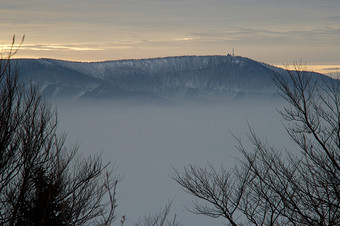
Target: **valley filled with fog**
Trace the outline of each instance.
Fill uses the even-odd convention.
[[[126,225],[132,225],[141,217],[155,214],[172,201],[171,213],[186,226],[207,225],[225,225],[222,219],[212,219],[206,216],[198,216],[187,211],[193,206],[194,197],[184,192],[171,176],[175,170],[182,171],[185,166],[192,164],[202,167],[212,164],[218,168],[221,164],[232,169],[242,157],[235,147],[238,137],[252,151],[247,135],[249,127],[253,128],[259,137],[273,145],[280,150],[284,147],[294,150],[282,123],[280,115],[277,111],[285,103],[279,96],[275,79],[289,79],[291,72],[245,57],[229,55],[209,56],[185,56],[132,60],[125,60],[98,62],[75,62],[51,59],[19,59],[14,62],[20,70],[20,79],[26,84],[37,84],[44,96],[57,106],[60,132],[65,131],[68,135],[68,146],[78,142],[83,157],[102,153],[104,161],[113,163],[121,178],[117,191],[118,204],[116,225],[122,216],[127,216]],[[310,76],[311,81],[322,80],[337,85],[337,81],[318,73],[303,71],[304,75]]]
[[[122,178],[118,185],[117,194],[118,199],[117,218],[116,224],[119,225],[120,217],[126,214],[128,226],[138,220],[140,216],[152,214],[158,211],[172,200],[171,215],[176,214],[177,218],[185,225],[223,225],[223,218],[215,219],[190,213],[186,208],[191,208],[194,198],[186,193],[182,189],[171,177],[174,169],[181,171],[186,164],[198,164],[202,167],[212,163],[216,166],[223,165],[233,167],[241,156],[235,148],[237,143],[232,134],[241,138],[245,145],[249,145],[246,134],[249,126],[253,127],[260,137],[267,140],[278,148],[285,146],[292,148],[283,126],[277,109],[282,108],[283,101],[279,98],[267,99],[257,99],[241,99],[218,104],[183,104],[173,105],[137,104],[125,105],[109,102],[78,102],[74,103],[58,102],[53,103],[57,107],[60,132],[65,131],[68,136],[68,145],[77,142],[80,146],[80,150],[84,155],[101,153],[104,160],[114,163],[117,169],[116,171]]]

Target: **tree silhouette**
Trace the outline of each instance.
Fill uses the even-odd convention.
[[[204,201],[195,203],[193,212],[214,217],[223,217],[232,225],[252,224],[257,225],[340,225],[340,85],[339,81],[328,78],[317,79],[298,65],[292,70],[287,70],[287,76],[275,75],[275,82],[282,96],[289,105],[280,112],[285,122],[285,127],[290,137],[299,149],[293,151],[283,150],[278,150],[270,144],[259,139],[253,129],[250,128],[249,138],[253,146],[253,151],[247,150],[239,139],[237,147],[244,157],[235,168],[228,168],[224,166],[217,168],[212,165],[205,167],[190,165],[184,168],[184,172],[174,171],[173,178],[189,193]]]
[[[19,81],[17,72],[11,59],[19,49],[15,47],[15,38],[14,36],[10,50],[2,52],[0,60],[0,185],[0,225],[110,225],[115,218],[116,199],[115,192],[118,180],[113,174],[112,166],[108,163],[104,164],[100,155],[92,156],[85,158],[79,157],[77,144],[70,147],[65,146],[66,135],[57,133],[57,114],[41,95],[37,87],[32,85],[26,86]]]

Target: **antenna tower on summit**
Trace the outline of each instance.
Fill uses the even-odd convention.
[[[234,47],[233,49],[232,55],[234,58]]]

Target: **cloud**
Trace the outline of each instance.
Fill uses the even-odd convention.
[[[26,39],[22,49],[25,54],[38,57],[44,56],[66,58],[70,57],[83,59],[88,50],[88,59],[98,60],[94,57],[127,57],[131,58],[147,56],[194,54],[210,54],[221,53],[221,48],[235,48],[244,50],[243,54],[248,55],[254,52],[254,56],[270,60],[273,53],[277,54],[278,62],[287,61],[284,57],[289,58],[315,55],[313,59],[318,55],[319,61],[330,63],[339,62],[340,31],[339,18],[337,10],[340,3],[333,1],[310,0],[307,5],[303,2],[262,0],[258,1],[246,0],[235,1],[217,0],[206,1],[202,0],[102,0],[95,1],[87,0],[61,1],[41,0],[24,1],[2,0],[0,10],[0,39],[5,42],[10,39],[13,34],[26,34]]]
[[[189,37],[185,37],[183,38],[176,38],[173,40],[180,41],[189,41],[194,39]]]
[[[1,46],[1,49],[4,51],[8,51],[14,48],[14,49],[20,47],[20,50],[26,50],[43,51],[47,51],[64,50],[83,51],[89,51],[104,50],[101,48],[96,47],[92,46],[80,45],[73,44],[75,45],[54,44],[22,44],[21,46],[18,44],[14,44],[16,45],[5,45]]]
[[[313,44],[315,42],[322,42],[330,44],[339,43],[340,37],[340,27],[307,27],[285,28],[284,27],[278,28],[265,29],[262,27],[255,28],[239,27],[231,27],[228,29],[214,30],[212,29],[203,31],[193,32],[189,32],[188,35],[192,37],[196,40],[207,41],[234,41],[240,43],[244,42],[250,44],[266,44],[277,43],[281,45],[291,45],[295,43],[303,43],[307,45]]]
[[[332,71],[340,71],[340,65],[336,67],[331,67],[323,68],[323,70]]]

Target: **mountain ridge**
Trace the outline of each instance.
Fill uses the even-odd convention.
[[[139,99],[176,102],[190,99],[210,101],[231,99],[244,95],[261,95],[272,96],[276,95],[277,90],[272,80],[272,76],[279,73],[284,77],[287,71],[265,63],[258,62],[249,58],[238,56],[210,55],[212,56],[186,56],[166,57],[143,59],[119,60],[95,62],[82,62],[66,61],[46,58],[36,59],[16,59],[15,61],[20,73],[20,77],[24,82],[31,81],[40,86],[44,94],[50,98],[74,100],[83,99],[109,100],[126,99]],[[318,73],[307,72],[316,76],[326,76]]]

